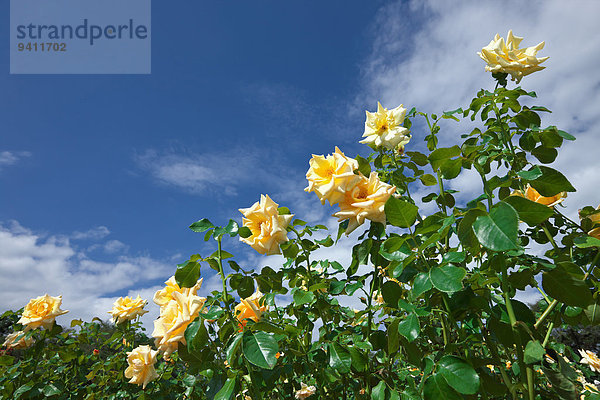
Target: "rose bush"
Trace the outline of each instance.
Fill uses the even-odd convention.
[[[116,325],[72,321],[72,330],[63,330],[53,319],[60,314],[60,298],[36,298],[17,316],[8,313],[14,326],[0,357],[0,394],[6,398],[253,399],[508,399],[600,399],[596,381],[600,365],[594,348],[574,348],[555,339],[555,328],[597,326],[600,322],[600,276],[596,269],[600,263],[599,212],[592,206],[582,207],[578,223],[564,215],[561,202],[574,189],[567,177],[551,166],[564,142],[575,138],[554,126],[544,126],[540,115],[548,109],[531,105],[537,95],[520,87],[508,88],[508,73],[517,81],[542,68],[536,54],[544,44],[519,50],[520,39],[509,33],[506,41],[498,36],[480,53],[497,82],[493,90],[480,90],[467,106],[437,115],[400,107],[367,112],[363,142],[373,151],[366,156],[347,157],[338,147],[331,155],[313,155],[309,162],[306,191],[315,193],[322,205],[339,206],[337,232],[331,234],[324,225],[311,226],[265,195],[251,207],[239,209],[244,218],[219,226],[204,217],[189,227],[215,245],[204,255],[196,254],[177,266],[174,276],[153,297],[160,310],[151,339],[140,332],[140,323],[130,319]],[[240,240],[262,255],[282,254],[284,260],[258,270],[224,249],[228,240]],[[467,118],[480,124],[461,134],[461,143],[450,147],[439,147],[441,129]],[[466,170],[472,170],[480,180],[480,193],[459,193],[448,184]],[[332,258],[337,241],[353,244],[346,265]],[[532,308],[517,299],[522,290],[538,290],[543,299]],[[221,279],[221,289],[202,293],[201,277],[211,274]],[[409,129],[425,141],[423,152],[410,140]],[[354,240],[343,237],[362,228]],[[17,340],[24,340],[28,346],[11,346]]]

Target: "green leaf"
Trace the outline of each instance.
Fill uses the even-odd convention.
[[[185,263],[178,266],[175,275],[175,279],[178,285],[182,288],[189,288],[194,286],[197,282],[200,277],[200,263],[193,261],[189,261]]]
[[[563,266],[558,265],[550,271],[542,273],[542,285],[546,293],[555,299],[568,305],[581,307],[585,308],[589,305],[593,303],[593,298],[585,282],[567,271]]]
[[[534,166],[528,171],[521,171],[516,174],[523,179],[528,180],[534,180],[538,178],[543,175],[542,172],[538,166]]]
[[[424,185],[427,186],[432,186],[437,184],[437,180],[433,175],[429,174],[425,174],[419,177],[419,178]]]
[[[44,396],[48,397],[60,394],[62,393],[62,390],[53,383],[49,383],[43,388],[42,392]]]
[[[472,226],[474,232],[481,245],[493,251],[505,251],[518,249],[518,215],[515,209],[509,204],[504,202],[500,202],[493,207],[489,214],[477,217]]]
[[[9,355],[4,355],[0,356],[0,366],[8,366],[12,365],[14,361],[14,357]]]
[[[585,236],[581,236],[574,239],[573,242],[577,247],[581,248],[600,247],[600,240],[594,237],[589,236],[587,235],[583,235]]]
[[[476,394],[480,386],[480,380],[478,375],[471,365],[459,358],[454,356],[446,355],[438,363],[438,371],[444,378],[449,385],[458,392],[464,394]]]
[[[414,280],[414,283],[412,292],[415,297],[417,297],[431,289],[433,286],[428,273],[424,272],[417,275]]]
[[[384,258],[390,261],[402,261],[412,254],[412,251],[404,239],[400,237],[396,236],[392,236],[384,241],[381,246],[379,250],[379,254]]]
[[[386,385],[384,381],[380,381],[372,390],[371,397],[372,400],[385,400]]]
[[[441,174],[442,178],[450,180],[456,178],[460,173],[462,166],[462,160],[459,158],[455,159],[445,160],[440,166],[439,170]]]
[[[243,338],[243,334],[244,333],[240,332],[236,334],[226,350],[226,357],[227,361],[230,366],[233,365],[233,360],[241,344],[242,336]]]
[[[530,340],[527,344],[525,349],[524,356],[524,362],[528,364],[532,364],[541,362],[544,357],[545,351],[542,345],[536,340]]]
[[[555,213],[552,208],[542,204],[537,203],[520,196],[509,196],[503,200],[505,202],[511,205],[518,213],[520,219],[524,222],[533,227],[545,221]]]
[[[367,264],[368,262],[368,257],[372,247],[373,242],[370,238],[365,240],[358,245],[356,249],[357,259],[360,265],[361,264]]]
[[[560,130],[558,130],[558,134],[563,138],[567,140],[573,141],[577,139],[572,135],[564,131]]]
[[[352,361],[352,367],[357,371],[361,372],[366,371],[368,360],[366,356],[356,345],[348,347],[348,348]]]
[[[204,218],[190,225],[189,228],[195,232],[203,232],[208,230],[214,228],[214,226],[208,219]]]
[[[254,280],[252,277],[248,276],[244,276],[239,283],[237,287],[237,291],[238,295],[242,298],[245,298],[251,296],[254,292],[255,287],[254,284]]]
[[[259,332],[248,332],[243,333],[242,346],[244,357],[251,363],[259,367],[271,370],[273,369],[277,362],[276,353],[279,351],[277,342],[274,338],[273,334],[257,331]]]
[[[185,331],[184,335],[187,345],[188,352],[192,353],[193,352],[198,350],[205,346],[208,342],[208,333],[206,327],[205,327],[203,318],[196,318],[193,322],[189,324]]]
[[[238,228],[238,235],[243,238],[247,238],[251,236],[252,234],[251,230],[247,227],[243,226]]]
[[[314,302],[315,298],[315,296],[313,292],[305,291],[301,289],[299,289],[294,292],[293,296],[294,302],[297,305],[310,304]]]
[[[444,254],[442,259],[442,263],[459,263],[465,261],[466,257],[465,253],[463,252],[449,252]]]
[[[429,277],[433,286],[439,290],[448,293],[452,293],[460,290],[463,288],[462,281],[466,274],[466,270],[449,264],[438,267],[432,268],[429,273]]]
[[[461,151],[459,146],[456,145],[450,148],[440,148],[435,150],[430,154],[428,158],[434,171],[438,169],[445,161],[451,158],[459,156]]]
[[[27,383],[26,383],[21,386],[13,393],[14,399],[16,399],[20,398],[20,396],[26,393],[32,389],[35,383],[29,382]]]
[[[235,378],[228,378],[224,385],[214,397],[214,400],[230,400],[233,394],[235,387],[236,382]]]
[[[394,308],[398,308],[398,301],[400,298],[402,291],[400,287],[396,282],[392,281],[386,281],[382,287],[382,295],[384,299],[387,304]]]
[[[232,237],[233,237],[238,234],[239,228],[237,222],[231,219],[230,219],[226,227],[225,226],[225,231]]]
[[[418,318],[415,314],[410,314],[407,318],[402,321],[398,324],[398,333],[406,338],[410,343],[414,340],[419,336],[420,330],[420,326]]]
[[[328,344],[329,354],[329,365],[335,369],[339,372],[344,374],[350,372],[350,368],[352,360],[349,351],[337,342],[333,342]]]
[[[545,166],[538,166],[542,173],[542,175],[534,180],[530,181],[531,186],[539,192],[542,196],[547,197],[554,196],[564,191],[569,192],[575,192],[576,190],[561,172]]]
[[[531,151],[532,155],[536,157],[541,163],[548,164],[552,163],[558,155],[558,151],[554,148],[549,148],[540,146],[535,148]]]
[[[355,159],[358,163],[358,171],[364,175],[365,177],[369,177],[371,171],[371,167],[369,161],[359,155],[357,155]]]
[[[394,197],[390,197],[385,205],[385,212],[388,222],[393,225],[403,228],[407,228],[411,226],[415,223],[418,213],[418,207],[411,203],[398,199]]]
[[[411,161],[420,166],[424,166],[428,164],[428,161],[427,156],[422,153],[418,152],[407,152],[404,154],[408,155],[411,159]]]
[[[423,390],[423,398],[426,400],[462,400],[462,396],[455,392],[448,384],[446,380],[440,373],[429,376],[425,382]]]

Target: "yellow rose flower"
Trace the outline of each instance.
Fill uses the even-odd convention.
[[[198,315],[200,310],[204,304],[205,299],[199,297],[191,294],[186,295],[179,292],[172,292],[174,299],[161,309],[160,317],[154,321],[154,330],[151,336],[155,338],[155,345],[159,352],[164,352],[167,357],[177,349],[179,342],[186,344],[184,334],[187,327]]]
[[[404,121],[406,114],[406,109],[401,105],[391,110],[387,110],[378,101],[378,107],[377,112],[372,113],[366,110],[365,130],[363,134],[364,139],[358,143],[372,144],[376,147],[382,146],[388,149],[393,150],[405,145],[410,141],[411,137],[407,128],[401,126]]]
[[[296,390],[295,397],[297,399],[305,399],[312,395],[316,393],[316,387],[314,386],[308,386],[304,383],[301,383],[301,389],[297,391]]]
[[[397,188],[379,180],[376,172],[372,172],[368,179],[360,174],[360,180],[352,189],[345,192],[344,199],[339,203],[340,211],[332,215],[338,218],[338,221],[349,220],[348,227],[346,230],[346,236],[360,225],[367,219],[385,224],[386,220],[384,209],[385,203]]]
[[[240,240],[248,244],[255,250],[261,254],[271,255],[276,254],[280,254],[279,244],[288,241],[286,229],[293,217],[293,214],[283,215],[278,215],[278,204],[273,201],[268,195],[261,195],[261,199],[248,208],[238,209],[243,215],[243,226],[248,227],[253,234],[246,238],[240,237]]]
[[[202,277],[192,288],[180,288],[176,281],[174,275],[165,282],[166,287],[156,292],[154,296],[153,301],[162,308],[168,304],[172,300],[174,300],[173,293],[177,292],[181,293],[185,295],[197,295],[197,291],[201,286],[203,281]],[[207,299],[201,298],[205,300]]]
[[[323,205],[327,199],[331,205],[337,204],[343,198],[344,192],[353,186],[359,178],[352,172],[358,168],[358,162],[354,159],[347,157],[337,146],[333,154],[325,156],[312,154],[312,158],[309,162],[310,166],[306,176],[309,183],[308,187],[304,189],[307,192],[315,192]]]
[[[29,347],[33,344],[34,340],[32,337],[26,338],[24,336],[25,332],[21,331],[17,331],[6,336],[4,343],[1,345],[10,349],[24,349]]]
[[[268,310],[268,306],[264,303],[262,298],[263,296],[261,292],[257,290],[253,295],[247,298],[241,300],[240,304],[236,305],[235,309],[234,309],[236,317],[240,323],[240,331],[242,331],[244,326],[247,324],[247,319],[250,319],[256,322],[258,322],[264,312]]]
[[[487,63],[485,70],[494,73],[500,72],[510,74],[513,81],[520,82],[522,77],[545,68],[539,65],[550,57],[536,58],[537,52],[543,48],[545,43],[542,42],[535,46],[521,49],[518,47],[523,38],[514,36],[510,29],[506,41],[497,34],[493,40],[477,54]]]
[[[25,307],[22,315],[18,323],[26,326],[26,331],[40,327],[47,329],[51,328],[54,322],[56,317],[64,314],[68,312],[68,310],[61,310],[60,306],[62,302],[62,296],[53,297],[46,294],[31,300],[29,302]]]
[[[582,350],[580,349],[578,350],[582,358],[579,362],[583,364],[588,364],[588,365],[593,372],[600,372],[600,359],[595,353],[588,350]]]
[[[562,202],[567,196],[567,192],[562,192],[554,196],[549,197],[545,197],[539,194],[539,192],[528,184],[525,190],[524,194],[519,190],[513,192],[511,195],[515,195],[517,196],[524,197],[529,200],[550,207],[552,207]]]
[[[132,351],[127,353],[127,358],[128,366],[125,372],[125,377],[130,379],[129,383],[140,385],[142,385],[144,390],[149,382],[159,377],[159,376],[155,370],[154,365],[157,361],[156,357],[159,352],[151,349],[147,344],[143,346],[139,346]]]
[[[114,322],[118,324],[123,322],[127,320],[132,320],[148,312],[147,310],[142,310],[147,303],[147,301],[142,299],[139,295],[134,299],[128,297],[121,297],[116,300],[113,305],[113,309],[107,313],[112,315]]]

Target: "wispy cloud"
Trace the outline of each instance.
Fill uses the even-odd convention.
[[[13,165],[23,159],[31,156],[31,153],[27,151],[0,151],[0,171],[7,166]]]
[[[253,148],[235,148],[225,152],[214,152],[203,154],[190,154],[184,151],[166,151],[148,150],[135,156],[135,161],[141,169],[149,172],[153,179],[160,184],[175,187],[197,195],[210,196],[215,194],[235,196],[240,188],[258,186],[263,183],[271,183],[279,180],[278,176],[279,166],[284,164],[284,159],[273,150]]]
[[[70,239],[79,240],[96,240],[104,238],[110,234],[110,230],[105,226],[98,226],[88,230],[84,232],[76,231],[72,233],[69,237]]]

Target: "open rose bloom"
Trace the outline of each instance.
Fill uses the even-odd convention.
[[[310,167],[306,175],[308,182],[308,187],[304,189],[307,192],[315,192],[323,205],[327,199],[331,205],[335,205],[343,199],[345,192],[355,185],[359,178],[354,172],[358,167],[358,162],[354,159],[347,157],[337,146],[334,153],[326,156],[313,154],[312,158],[309,162]]]
[[[377,111],[373,113],[366,111],[365,129],[363,135],[364,139],[359,143],[371,144],[377,147],[383,146],[388,149],[393,150],[405,145],[409,142],[411,137],[408,129],[402,126],[406,115],[406,109],[401,105],[391,110],[387,110],[378,101],[378,107]]]
[[[2,346],[11,349],[24,349],[29,347],[33,344],[34,340],[32,337],[24,338],[25,332],[21,331],[17,331],[12,333],[7,336]]]
[[[349,221],[346,234],[350,233],[363,223],[367,219],[385,224],[386,218],[384,210],[385,204],[396,188],[384,182],[379,179],[376,172],[372,172],[368,179],[360,174],[360,180],[352,189],[345,192],[343,200],[339,203],[340,211],[332,215],[342,221],[348,219]]]
[[[155,370],[154,365],[157,360],[156,358],[158,351],[152,349],[147,345],[136,347],[133,351],[127,353],[127,357],[128,367],[125,371],[125,377],[130,379],[129,383],[140,385],[142,385],[144,389],[149,382],[155,379],[159,376]]]
[[[144,300],[138,295],[135,299],[128,297],[121,297],[115,301],[112,311],[107,312],[113,316],[113,321],[118,324],[128,320],[132,320],[148,312],[142,308],[148,303]]]
[[[29,302],[25,307],[22,315],[18,323],[26,326],[25,330],[35,329],[41,327],[45,329],[50,329],[55,321],[55,318],[68,312],[67,310],[61,310],[60,306],[62,302],[62,296],[53,297],[46,294],[31,300]]]
[[[283,215],[279,215],[278,210],[278,204],[273,201],[268,195],[261,195],[260,202],[256,202],[250,208],[238,209],[243,215],[243,226],[249,228],[252,234],[246,238],[240,237],[240,240],[248,244],[255,250],[261,254],[271,255],[276,254],[280,254],[279,244],[283,243],[288,241],[286,229],[293,217],[293,214]]]
[[[162,308],[168,304],[171,300],[175,300],[173,293],[176,292],[181,293],[185,295],[197,295],[197,291],[201,286],[203,281],[202,277],[192,288],[182,288],[178,285],[174,276],[171,276],[165,283],[166,287],[156,292],[154,296],[153,301]],[[201,298],[205,300],[207,298]]]
[[[508,32],[507,39],[501,38],[497,33],[493,40],[477,54],[487,63],[485,70],[494,73],[506,73],[511,75],[513,81],[520,82],[522,77],[545,68],[539,65],[550,57],[536,57],[537,52],[543,48],[545,43],[542,42],[535,46],[519,49],[519,45],[524,38],[514,36],[512,30]]]
[[[152,335],[155,339],[155,345],[158,350],[168,356],[177,349],[179,342],[186,344],[184,334],[187,327],[198,315],[206,299],[190,294],[185,294],[178,292],[172,292],[174,299],[165,306],[161,308],[160,317],[154,321],[154,330]]]
[[[236,317],[240,323],[240,332],[247,323],[247,319],[250,319],[256,322],[258,322],[264,312],[268,310],[268,306],[264,304],[263,299],[262,300],[263,295],[257,290],[253,295],[247,298],[241,300],[240,304],[236,305],[235,310]]]

